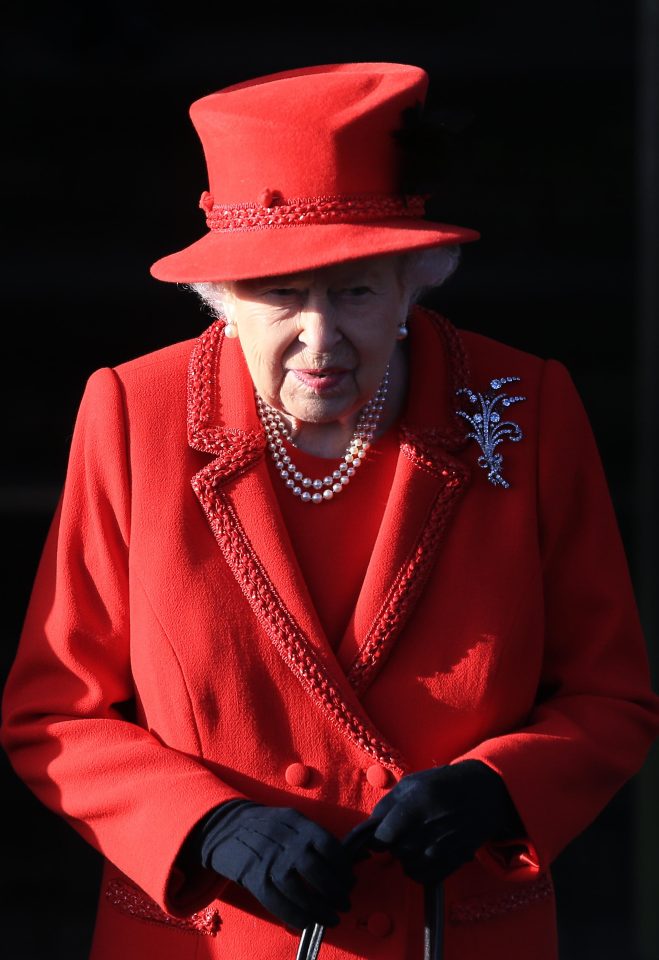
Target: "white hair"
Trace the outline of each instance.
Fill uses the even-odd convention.
[[[461,248],[457,244],[410,251],[398,255],[401,259],[401,280],[408,297],[410,306],[414,303],[427,291],[444,283],[456,270],[460,260]],[[226,316],[231,300],[230,284],[224,281],[205,281],[182,284],[183,288],[190,290],[198,296],[214,317]]]
[[[409,301],[410,305],[417,301],[423,294],[431,289],[442,285],[455,271],[459,264],[461,253],[461,247],[457,244],[410,251],[403,254],[402,280],[409,293]]]
[[[214,317],[222,317],[226,316],[227,303],[230,299],[229,291],[226,283],[218,281],[206,281],[202,282],[195,282],[183,284],[183,288],[191,291],[198,296]]]

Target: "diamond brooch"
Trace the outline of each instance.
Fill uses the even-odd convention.
[[[505,384],[521,380],[516,376],[494,378],[490,382],[490,390],[484,393],[477,393],[466,387],[457,390],[456,395],[464,394],[475,409],[471,410],[456,410],[456,414],[468,421],[472,428],[465,436],[469,439],[474,439],[480,446],[482,453],[478,460],[479,466],[488,470],[488,479],[492,484],[506,488],[511,485],[500,474],[504,456],[496,449],[506,438],[516,443],[523,438],[522,430],[515,421],[502,419],[502,414],[498,407],[507,408],[518,402],[523,401],[526,397],[519,395],[508,396],[505,392],[500,392]]]

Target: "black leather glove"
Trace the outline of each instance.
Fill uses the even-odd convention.
[[[503,781],[491,768],[477,760],[467,760],[455,764],[429,769],[405,776],[376,804],[368,821],[378,826],[369,845],[372,850],[389,849],[400,861],[406,874],[420,883],[439,882],[472,858],[477,849],[485,842],[524,834],[524,829]]]
[[[235,800],[218,806],[197,825],[187,845],[186,857],[195,852],[203,866],[239,883],[251,892],[268,911],[289,925],[301,929],[316,922],[328,926],[338,925],[340,919],[336,911],[350,910],[349,892],[355,880],[350,858],[337,838],[293,808],[263,806],[247,800]]]

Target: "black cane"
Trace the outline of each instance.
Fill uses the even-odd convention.
[[[443,888],[441,883],[424,886],[424,949],[423,960],[441,960],[443,953]],[[319,923],[303,929],[295,960],[317,960],[326,928]],[[368,842],[376,826],[365,821],[347,835],[343,845],[352,855],[356,855]]]
[[[443,884],[439,882],[431,885],[427,883],[424,887],[424,901],[425,909],[424,932],[424,960],[441,960],[443,953],[444,903]]]

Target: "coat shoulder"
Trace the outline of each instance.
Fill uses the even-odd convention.
[[[177,442],[185,435],[187,416],[188,372],[191,358],[197,339],[191,339],[174,343],[114,366],[112,370],[123,401],[125,414],[134,443],[138,437],[162,437],[166,433]]]
[[[466,349],[470,372],[476,383],[470,384],[475,390],[485,386],[481,381],[493,377],[519,376],[532,382],[538,382],[542,376],[543,370],[547,359],[485,335],[460,328],[459,334]]]
[[[114,371],[126,390],[138,390],[147,387],[163,388],[170,384],[180,384],[186,380],[190,357],[196,342],[195,338],[172,344],[124,362],[114,367]]]

